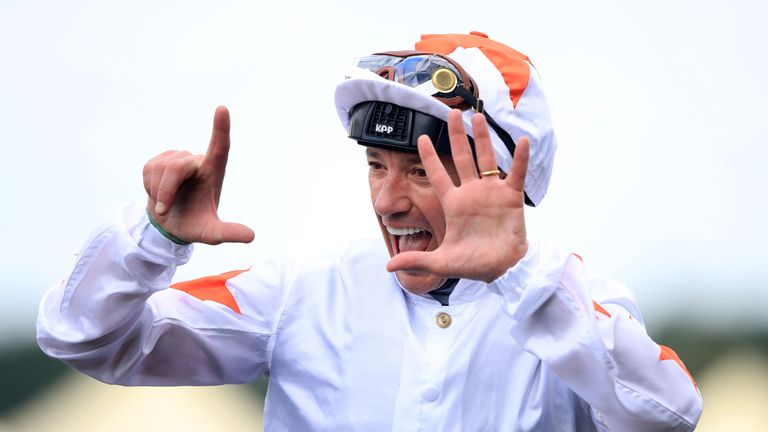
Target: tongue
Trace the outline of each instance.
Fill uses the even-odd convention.
[[[410,235],[403,235],[399,237],[398,242],[399,252],[413,251],[424,251],[429,245],[431,238],[431,234],[424,232],[414,234]]]

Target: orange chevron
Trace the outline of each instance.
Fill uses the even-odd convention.
[[[695,386],[698,387],[696,382],[679,357],[672,349],[668,347],[663,345],[659,345],[660,349],[659,359],[660,361],[667,360],[672,360],[676,362],[681,368],[689,377]]]
[[[600,313],[604,315],[609,318],[611,318],[611,314],[597,302],[593,300],[593,307],[595,311]]]
[[[221,304],[228,307],[237,313],[241,313],[239,306],[232,294],[226,286],[226,281],[248,270],[235,270],[216,276],[212,276],[195,279],[171,285],[171,288],[177,289],[185,292],[201,300],[210,300]]]

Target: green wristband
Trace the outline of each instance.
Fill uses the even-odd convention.
[[[152,216],[149,210],[147,209],[148,218],[151,224],[165,237],[175,243],[179,245],[190,245],[191,243],[180,239],[176,237],[168,232],[157,223]]]

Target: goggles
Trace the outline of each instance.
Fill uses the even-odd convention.
[[[465,109],[472,107],[471,102],[465,99],[462,94],[468,92],[476,101],[478,94],[477,87],[467,72],[459,65],[447,57],[436,54],[428,54],[411,51],[393,51],[376,54],[358,59],[356,66],[373,72],[386,79],[400,83],[416,89],[428,96],[432,96],[452,108]],[[465,92],[457,88],[462,87]]]
[[[418,90],[427,96],[433,97],[451,107],[463,110],[470,108],[484,115],[488,124],[504,143],[512,156],[514,156],[515,144],[510,135],[494,121],[490,115],[483,110],[483,102],[478,96],[478,88],[471,76],[457,63],[445,56],[415,51],[389,51],[357,59],[356,66],[373,72],[386,79],[400,83]],[[415,151],[417,137],[425,133],[432,139],[438,153],[451,154],[447,139],[447,127],[444,131],[438,124],[427,126],[427,123],[439,122],[445,125],[444,121],[419,112],[387,103],[371,102],[364,102],[355,107],[352,114],[352,132],[350,137],[365,145],[394,148],[409,151]],[[389,114],[382,117],[382,112],[393,113],[391,106],[397,107],[396,112],[409,111],[416,113],[405,115],[401,120],[391,119]],[[408,120],[413,118],[421,119],[416,122]]]

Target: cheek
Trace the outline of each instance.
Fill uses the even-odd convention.
[[[378,182],[373,178],[369,176],[368,180],[369,184],[369,188],[371,201],[372,204],[375,203],[376,197],[377,197],[379,188],[378,187]]]
[[[434,234],[438,235],[441,239],[445,231],[445,218],[443,209],[438,198],[434,193],[431,193],[422,199],[422,213],[434,230]]]

